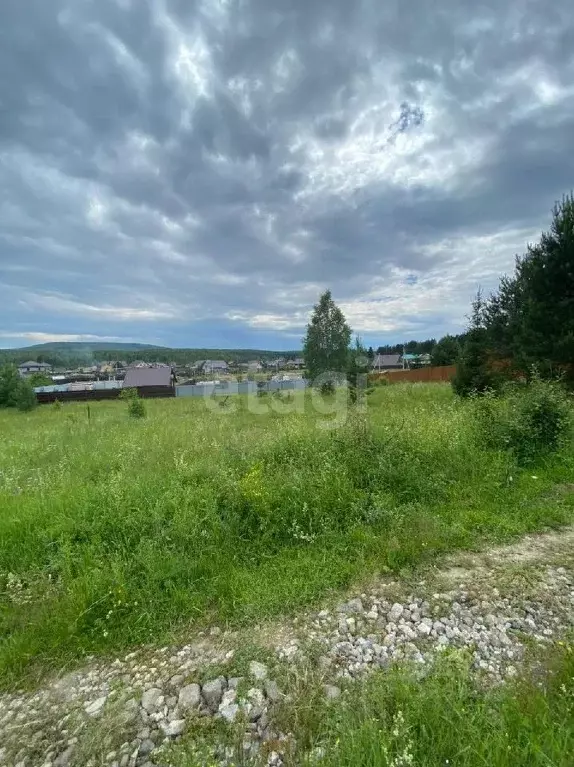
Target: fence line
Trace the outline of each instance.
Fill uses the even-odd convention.
[[[388,379],[389,383],[408,382],[448,382],[454,377],[456,370],[456,364],[449,366],[443,366],[429,367],[407,370],[395,370],[372,374],[373,380]]]
[[[39,404],[48,404],[53,403],[57,400],[62,403],[69,402],[92,402],[96,401],[117,399],[121,396],[122,389],[116,388],[114,389],[92,389],[65,391],[51,391],[37,392],[36,397]],[[163,398],[175,396],[175,391],[173,387],[163,386],[148,386],[146,387],[137,387],[139,396],[143,398]]]
[[[193,396],[198,397],[213,396],[228,396],[238,394],[253,394],[259,391],[265,391],[270,392],[288,390],[301,390],[307,387],[307,382],[303,379],[294,379],[285,381],[274,381],[260,382],[246,381],[242,382],[230,381],[223,381],[218,384],[206,384],[180,385],[176,387],[176,397],[188,397]]]

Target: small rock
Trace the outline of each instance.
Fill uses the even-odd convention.
[[[420,636],[429,636],[432,630],[432,623],[428,618],[423,620],[416,625],[416,629]]]
[[[266,696],[271,703],[277,703],[281,698],[281,693],[278,686],[276,682],[271,680],[265,682],[264,688]]]
[[[250,701],[252,703],[256,706],[263,706],[265,702],[265,698],[263,693],[260,689],[256,688],[252,688],[247,692],[247,697]]]
[[[143,740],[139,746],[138,751],[138,755],[142,755],[144,756],[150,753],[154,750],[155,746],[154,742],[150,738]]]
[[[388,617],[390,622],[396,623],[403,614],[404,609],[402,605],[398,603],[394,603],[390,609]]]
[[[157,688],[150,688],[143,693],[141,704],[142,708],[149,713],[156,711],[164,705],[164,697],[161,689]]]
[[[97,699],[92,702],[85,705],[85,711],[88,716],[94,717],[98,716],[101,712],[108,698],[104,696]]]
[[[178,707],[182,712],[186,712],[198,708],[201,701],[201,687],[197,684],[191,684],[182,688],[179,693],[178,702]]]
[[[223,696],[223,681],[219,678],[205,683],[202,688],[203,697],[207,705],[211,711],[215,712],[220,704]]]
[[[234,677],[228,679],[228,686],[229,690],[237,690],[238,686],[243,682],[243,677]]]
[[[267,667],[263,664],[256,661],[252,661],[249,666],[250,675],[258,681],[262,681],[266,680],[268,675],[268,671]]]
[[[227,722],[233,723],[236,719],[239,712],[239,707],[235,701],[237,694],[237,690],[228,690],[223,694],[223,698],[219,707],[219,712],[223,719]]]
[[[363,604],[361,598],[354,598],[339,607],[337,611],[349,614],[359,614],[363,612]]]
[[[229,723],[234,723],[239,713],[239,705],[235,703],[231,703],[225,706],[220,706],[219,711],[222,718]]]
[[[177,720],[174,720],[166,724],[162,724],[162,728],[167,737],[173,738],[177,737],[183,733],[185,729],[186,723],[185,719],[181,719]]]

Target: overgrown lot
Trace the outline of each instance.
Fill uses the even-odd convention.
[[[476,403],[456,401],[448,386],[418,384],[379,388],[368,398],[368,414],[353,414],[339,428],[321,428],[330,417],[315,412],[308,395],[289,404],[257,400],[258,414],[242,399],[223,407],[190,398],[148,402],[146,419],[129,419],[125,402],[91,404],[89,420],[86,406],[42,407],[29,414],[0,413],[0,680],[8,686],[80,656],[146,642],[160,642],[194,622],[252,621],[304,605],[370,571],[405,568],[453,547],[475,547],[482,542],[571,521],[574,509],[572,493],[562,492],[574,476],[571,436],[556,454],[518,468],[514,456],[486,443],[477,430]],[[276,413],[271,405],[296,412]]]

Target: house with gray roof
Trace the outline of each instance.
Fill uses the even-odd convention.
[[[395,370],[403,369],[403,365],[402,356],[399,354],[377,354],[374,358],[372,364],[372,369],[376,371]]]
[[[30,375],[36,373],[42,373],[49,374],[52,370],[52,366],[46,363],[33,361],[29,361],[23,363],[18,366],[18,370],[21,376],[25,376]]]

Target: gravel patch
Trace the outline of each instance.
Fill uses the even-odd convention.
[[[396,662],[411,662],[424,667],[448,648],[465,648],[472,656],[473,668],[496,684],[517,675],[528,640],[545,646],[574,626],[574,575],[572,569],[545,561],[552,558],[551,535],[532,539],[527,556],[519,556],[521,567],[527,568],[527,579],[501,577],[505,571],[492,563],[504,561],[500,551],[473,567],[451,568],[435,575],[430,583],[421,581],[406,594],[400,582],[381,582],[337,605],[299,616],[276,632],[283,639],[271,648],[276,659],[267,665],[253,659],[245,678],[233,676],[235,636],[218,629],[200,635],[197,642],[177,648],[141,649],[109,662],[94,660],[89,667],[55,679],[37,691],[0,694],[0,764],[9,767],[93,767],[102,764],[112,767],[162,767],[162,751],[170,744],[177,743],[196,720],[211,716],[236,727],[240,721],[245,726],[244,763],[283,765],[281,743],[287,743],[290,735],[274,730],[273,711],[290,693],[272,678],[276,669],[309,664],[308,647],[319,648],[319,669],[326,699],[339,699],[345,683]],[[237,757],[223,747],[213,756],[217,764],[228,765]],[[88,751],[96,727],[100,728],[96,755]],[[259,758],[263,743],[274,744],[263,761]]]

